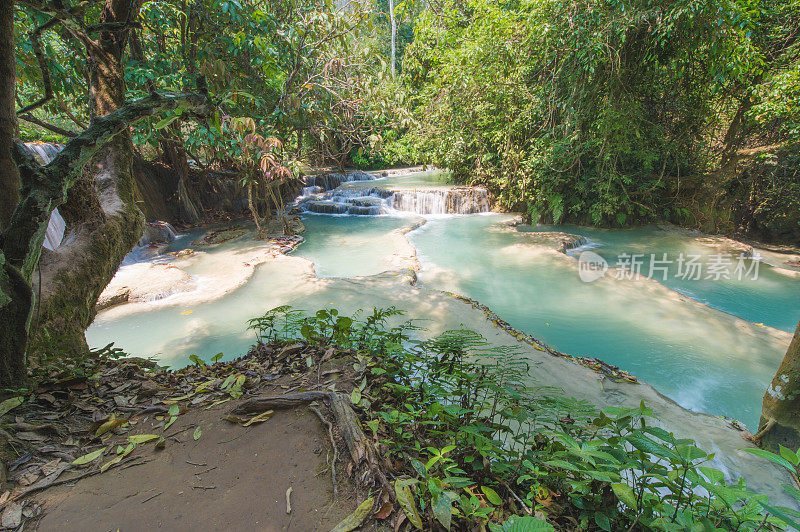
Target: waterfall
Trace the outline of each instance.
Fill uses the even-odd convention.
[[[488,191],[484,188],[472,187],[455,187],[450,189],[432,190],[396,191],[393,196],[393,208],[399,211],[412,212],[419,214],[470,214],[486,212],[490,210]]]
[[[64,146],[63,144],[34,142],[25,143],[26,148],[31,152],[40,164],[45,165],[50,163]]]
[[[567,254],[571,251],[581,248],[590,244],[589,240],[582,236],[576,235],[567,235],[562,241],[558,249],[559,252]]]
[[[332,173],[315,176],[309,176],[305,177],[307,186],[303,189],[317,187],[325,191],[330,191],[340,186],[344,183],[354,181],[367,181],[377,179],[374,175],[364,172],[353,172],[345,174],[337,173]]]
[[[306,177],[301,193],[295,200],[296,208],[303,211],[325,214],[358,215],[377,215],[398,212],[407,212],[421,214],[469,214],[489,212],[490,208],[489,194],[485,188],[460,186],[451,188],[392,189],[375,187],[367,185],[341,186],[345,183],[357,181],[372,181],[380,178],[365,172],[354,172],[349,174],[334,173]]]
[[[59,247],[63,239],[66,226],[65,221],[56,208],[52,212],[47,228],[43,245],[46,249],[53,250]],[[62,144],[31,142],[25,144],[26,148],[31,152],[40,164],[45,165],[51,162],[63,147]]]
[[[456,187],[451,189],[405,190],[394,191],[375,187],[361,190],[344,190],[338,189],[328,192],[321,191],[319,186],[309,186],[303,188],[303,193],[295,202],[299,209],[310,212],[326,214],[377,215],[395,212],[408,212],[420,214],[470,214],[488,212],[490,208],[488,192],[484,188]]]

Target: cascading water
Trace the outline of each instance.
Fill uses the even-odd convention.
[[[174,227],[167,222],[159,221],[154,222],[150,222],[146,224],[143,234],[138,243],[139,246],[145,246],[158,243],[168,243],[172,242],[177,238],[178,234]]]
[[[47,228],[43,245],[46,249],[53,250],[59,247],[63,240],[66,226],[65,221],[56,208],[52,212]],[[25,143],[26,148],[31,152],[40,164],[45,165],[50,163],[64,146],[61,144],[31,142],[33,143]]]
[[[420,191],[422,190],[397,191],[393,194],[392,201],[393,208],[399,211],[421,214],[471,214],[489,212],[490,208],[488,191],[484,188],[456,187],[449,189]]]
[[[61,150],[64,146],[63,144],[34,142],[25,143],[26,148],[33,153],[39,163],[45,165],[50,163]]]
[[[425,188],[369,187],[361,186],[345,187],[341,185],[358,181],[368,181],[380,179],[365,173],[347,174],[338,174],[308,178],[309,185],[303,188],[301,194],[296,200],[297,207],[304,211],[325,214],[370,215],[390,214],[396,212],[423,214],[469,214],[489,212],[490,206],[488,191],[479,187]],[[336,186],[331,190],[330,185]]]
[[[340,186],[344,183],[354,181],[367,181],[377,179],[374,175],[364,172],[353,172],[344,174],[338,173],[325,174],[317,176],[310,176],[306,177],[306,182],[309,187],[318,187],[322,190],[332,190]]]

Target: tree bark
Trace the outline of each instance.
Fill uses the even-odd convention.
[[[94,186],[76,187],[68,197],[68,207],[78,215],[69,228],[71,234],[66,243],[52,252],[44,252],[39,263],[42,276],[41,297],[29,352],[46,356],[54,351],[64,355],[77,355],[88,351],[84,332],[94,319],[97,299],[116,271],[125,255],[130,251],[142,235],[145,218],[136,204],[137,194],[132,169],[134,153],[129,131],[123,131],[112,139],[97,155],[89,169],[89,180]],[[118,110],[125,100],[123,53],[127,44],[128,30],[101,32],[100,37],[87,45],[90,87],[89,88],[91,117],[103,117]],[[123,23],[138,16],[140,2],[136,0],[106,0],[101,16],[101,23]]]
[[[16,164],[12,157],[12,152],[17,133],[17,122],[15,108],[16,65],[14,53],[14,35],[13,30],[14,8],[14,2],[12,1],[0,2],[0,232],[5,228],[19,199],[20,177]]]
[[[175,193],[177,204],[176,212],[179,220],[184,223],[197,226],[202,220],[202,215],[192,198],[186,185],[189,174],[188,154],[178,138],[179,133],[171,134],[166,132],[159,142],[162,152],[160,159],[166,166],[170,167],[177,176],[177,187]]]
[[[48,354],[67,354],[85,344],[83,328],[90,323],[97,297],[137,238],[129,235],[132,207],[121,204],[112,209],[121,196],[115,172],[119,170],[118,159],[109,147],[120,137],[127,142],[129,126],[144,118],[178,108],[205,115],[212,109],[206,93],[166,96],[154,95],[125,105],[105,118],[95,118],[88,129],[67,144],[48,166],[40,166],[21,142],[15,145],[14,156],[21,175],[20,201],[14,211],[7,227],[0,235],[0,386],[19,386],[26,378],[26,352],[34,348],[28,345],[34,298],[32,278],[38,264],[47,283],[43,288],[42,325],[36,332],[36,339]],[[86,212],[87,222],[72,232],[73,242],[60,247],[45,260],[41,260],[44,236],[52,211],[67,201],[67,194],[78,181],[87,163],[97,160],[99,154],[99,161],[87,169],[92,172],[102,168],[102,174],[94,174],[93,187],[78,187],[85,196],[91,191],[97,196],[89,199],[102,207],[99,212]],[[137,228],[141,215],[137,209],[132,215]]]
[[[394,0],[389,0],[389,11],[391,30],[391,74],[393,78],[396,76],[396,23],[394,9]]]
[[[763,447],[777,452],[779,444],[794,451],[800,447],[800,323],[799,323],[786,354],[764,396],[759,431],[755,436],[760,440]]]

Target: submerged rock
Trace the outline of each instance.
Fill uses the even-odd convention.
[[[195,240],[192,244],[200,246],[220,244],[240,237],[250,232],[249,229],[232,227],[227,229],[211,232],[205,236]]]

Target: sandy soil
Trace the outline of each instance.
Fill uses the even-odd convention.
[[[39,496],[38,500],[43,506],[43,517],[29,529],[48,531],[220,530],[298,531],[329,530],[358,505],[354,494],[343,493],[341,481],[339,498],[333,502],[331,477],[325,462],[331,447],[325,431],[318,418],[305,407],[293,410],[278,411],[266,422],[248,427],[237,426],[222,418],[233,403],[227,403],[213,409],[194,411],[181,415],[168,431],[175,438],[168,438],[166,448],[159,452],[151,446],[141,446],[146,463],[125,469],[112,469],[106,473],[85,479],[72,486],[66,485],[50,489]],[[156,421],[150,416],[139,421],[136,433],[150,433]],[[286,513],[286,490],[291,487],[291,513]],[[192,436],[199,421],[203,434],[196,442]]]

